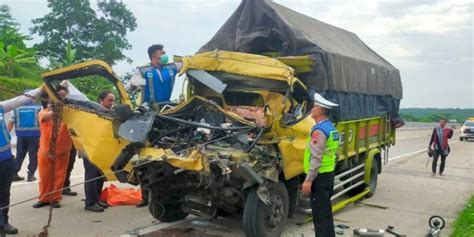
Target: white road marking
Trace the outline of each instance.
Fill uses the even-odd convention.
[[[395,157],[389,158],[389,161],[394,161],[400,159],[406,158],[416,155],[420,153],[425,152],[429,149],[427,148],[426,148],[416,151],[408,153],[401,155]],[[454,141],[452,142],[449,143],[452,144],[459,142],[460,141]]]
[[[189,220],[191,218],[186,218],[186,219],[170,223],[168,223],[158,222],[158,223],[151,226],[144,227],[136,229],[131,231],[127,234],[120,235],[120,237],[135,237],[143,235],[157,231],[173,225],[176,225]]]

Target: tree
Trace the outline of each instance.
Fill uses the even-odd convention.
[[[65,50],[64,55],[56,55],[56,57],[52,57],[49,59],[50,63],[49,67],[52,69],[55,69],[74,64],[76,61],[76,53],[77,49],[74,49],[70,40],[68,40]]]
[[[2,4],[4,5],[0,5],[0,42],[4,43],[5,51],[7,46],[12,45],[16,45],[18,49],[23,49],[27,48],[24,42],[31,39],[31,37],[21,34],[18,29],[19,25],[13,18],[10,13],[10,8],[6,5]]]
[[[10,9],[7,5],[3,4],[0,7],[0,75],[5,75],[9,77],[16,77],[27,78],[31,80],[38,81],[41,79],[40,75],[43,70],[37,63],[36,52],[34,48],[29,48],[25,43],[25,41],[31,40],[31,37],[23,34],[19,32],[19,25],[10,14]]]
[[[134,30],[137,26],[136,19],[131,11],[127,9],[124,3],[114,0],[98,0],[98,14],[91,8],[89,0],[48,0],[48,6],[52,11],[43,17],[32,20],[34,26],[30,29],[33,34],[37,34],[43,37],[43,41],[35,46],[40,51],[42,56],[62,61],[66,59],[62,53],[69,40],[77,51],[76,56],[76,60],[97,59],[101,59],[112,65],[116,62],[128,58],[123,54],[123,50],[129,50],[131,46],[126,38],[127,33]]]
[[[34,55],[34,51],[30,49],[20,49],[15,45],[10,45],[5,48],[4,43],[0,41],[0,67],[4,70],[6,74],[13,78],[15,70],[14,72],[15,67],[24,64],[36,64],[36,59]]]
[[[412,122],[416,122],[417,120],[417,118],[413,115],[409,113],[400,113],[400,116],[407,121]]]
[[[7,28],[16,28],[20,25],[17,23],[16,23],[10,13],[10,9],[8,5],[2,4],[0,6],[0,29]]]

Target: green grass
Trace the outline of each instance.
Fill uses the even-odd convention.
[[[12,98],[21,94],[22,94],[25,89],[33,89],[38,87],[43,83],[41,80],[35,79],[10,78],[6,77],[0,76],[0,101],[1,101]]]
[[[474,194],[470,199],[454,224],[454,230],[451,235],[451,237],[470,237],[474,236]]]

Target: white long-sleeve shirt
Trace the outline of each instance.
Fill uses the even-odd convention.
[[[32,99],[33,98],[22,95],[11,99],[3,101],[0,101],[0,106],[3,107],[4,113],[7,113],[18,107],[19,107],[30,102],[32,102]],[[37,88],[24,94],[27,94],[33,97],[34,97],[38,96],[41,92],[41,88]]]
[[[139,69],[137,69],[133,71],[133,74],[130,80],[126,83],[125,87],[126,91],[132,91],[136,88],[138,88],[142,87],[146,85],[146,81],[143,77],[142,74]],[[176,70],[179,72],[181,69],[183,65],[181,62],[175,62]]]

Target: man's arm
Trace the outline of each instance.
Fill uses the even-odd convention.
[[[324,153],[326,145],[326,141],[327,139],[324,133],[318,130],[315,130],[311,136],[310,147],[311,155],[310,164],[310,168],[305,180],[311,182],[317,177],[321,163],[323,153]]]
[[[448,139],[451,139],[453,135],[453,130],[448,128],[447,131],[448,134],[447,135]]]
[[[52,112],[51,107],[52,106],[48,105],[48,108],[45,109],[38,114],[38,119],[40,123],[43,122],[45,122],[51,120],[53,116],[53,110]]]
[[[15,119],[15,112],[11,112],[7,126],[8,131],[11,132],[12,129],[14,125]]]
[[[435,138],[436,128],[433,129],[433,130],[429,144],[429,147],[431,147],[435,140]]]
[[[32,97],[34,97],[38,96],[41,92],[41,87],[36,89],[35,89],[26,93],[25,94],[25,95],[18,96],[14,98],[0,102],[0,106],[2,106],[5,113],[9,112],[16,108],[21,106],[32,101]]]
[[[145,79],[143,78],[139,69],[136,69],[133,74],[130,80],[126,83],[125,88],[128,91],[133,91],[137,88],[141,86],[144,86],[146,83]]]
[[[10,133],[12,129],[13,128],[14,122],[12,121],[8,121],[7,128]]]

